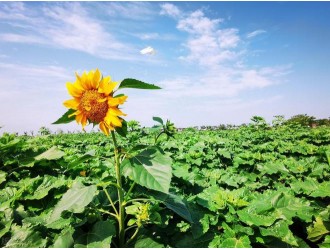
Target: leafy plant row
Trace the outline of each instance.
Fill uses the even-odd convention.
[[[136,181],[135,187],[129,194],[133,202],[126,205],[126,211],[127,235],[134,235],[135,225],[142,227],[135,238],[127,243],[129,247],[330,247],[330,129],[326,127],[310,128],[294,125],[268,128],[252,124],[238,129],[209,131],[185,130],[176,134],[174,138],[168,139],[165,133],[156,140],[152,129],[135,129],[125,138],[121,138],[118,143],[126,149],[127,158],[121,167],[124,175],[123,185],[128,188]],[[114,147],[109,139],[97,133],[52,135],[33,137],[4,134],[0,139],[0,247],[115,247],[118,234],[115,219],[103,210],[110,206],[108,194],[115,203],[118,198],[115,188],[106,184],[115,180],[114,162],[110,161]],[[145,146],[154,143],[153,147]],[[165,186],[171,181],[171,186]]]

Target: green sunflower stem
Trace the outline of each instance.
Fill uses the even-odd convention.
[[[118,146],[115,135],[114,131],[111,131],[111,135],[114,143],[115,151],[115,164],[116,176],[118,188],[118,198],[119,204],[118,219],[118,223],[119,227],[118,229],[119,247],[124,247],[125,243],[125,221],[124,223],[125,216],[125,212],[124,205],[125,207],[124,200],[124,193],[122,187],[121,175],[120,162],[120,156],[118,150]]]
[[[155,142],[154,143],[156,144],[159,137],[164,133],[166,132],[162,131],[155,137]]]

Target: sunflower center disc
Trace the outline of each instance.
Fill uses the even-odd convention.
[[[94,123],[98,123],[102,121],[106,115],[108,110],[108,107],[107,100],[104,101],[105,96],[97,91],[98,90],[88,90],[83,93],[79,108],[86,116],[90,121]]]

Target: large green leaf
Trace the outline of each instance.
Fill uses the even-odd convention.
[[[175,194],[169,193],[168,194],[155,191],[151,191],[149,194],[154,198],[157,200],[162,202],[165,206],[173,211],[191,223],[193,223],[193,221],[189,210],[185,201]]]
[[[10,231],[11,226],[14,219],[13,217],[14,213],[13,209],[8,207],[9,208],[6,208],[0,209],[1,214],[0,217],[0,239],[8,232]],[[0,244],[1,246],[1,242]]]
[[[6,179],[7,173],[2,171],[0,171],[0,184],[6,181]]]
[[[278,173],[283,173],[285,174],[289,172],[289,170],[287,170],[283,164],[284,163],[274,162],[267,162],[263,164],[257,164],[257,167],[260,172],[270,174],[274,174],[280,172]]]
[[[310,196],[315,197],[330,197],[330,181],[326,181],[328,182],[324,182],[320,184],[319,185],[315,191],[311,192]]]
[[[1,238],[7,233],[10,231],[13,220],[12,218],[10,221],[2,222],[1,220],[0,225],[0,238]]]
[[[225,158],[230,159],[231,159],[231,153],[225,149],[219,148],[217,152],[219,152],[217,153]]]
[[[250,241],[248,236],[244,235],[244,236],[237,238],[228,238],[223,241],[220,245],[219,247],[222,248],[251,248]]]
[[[320,248],[330,248],[330,235],[327,235],[322,243],[318,244]]]
[[[22,144],[22,140],[18,138],[16,138],[8,142],[3,144],[2,142],[0,145],[0,153],[1,153],[0,155],[4,152],[12,150],[14,148],[20,144]]]
[[[64,152],[60,150],[55,146],[54,146],[49,149],[41,154],[33,158],[38,161],[45,160],[55,160],[60,158],[64,156],[65,154]]]
[[[326,156],[329,166],[330,166],[330,151],[327,151],[325,152]]]
[[[76,110],[70,109],[66,112],[66,113],[61,116],[63,117],[61,117],[56,121],[51,124],[64,124],[69,123],[75,120],[75,116],[74,115],[70,117],[68,116],[72,114],[77,111]]]
[[[150,148],[143,151],[134,157],[125,160],[122,164],[122,173],[126,176],[130,178],[142,186],[158,191],[165,193],[168,193],[170,185],[172,175],[171,166],[172,162],[171,158],[163,154],[155,148]]]
[[[70,248],[73,246],[74,242],[74,240],[72,236],[74,232],[74,229],[71,227],[69,227],[62,230],[62,231],[57,237],[53,245],[54,248]]]
[[[68,164],[68,168],[73,168],[73,169],[78,165],[86,161],[95,157],[95,150],[91,150],[87,152],[84,155],[77,157],[72,161]]]
[[[137,240],[134,246],[134,248],[164,248],[164,245],[152,239],[152,238],[147,237],[145,238],[141,238]]]
[[[161,89],[161,88],[153,84],[146,83],[135,79],[127,78],[122,81],[119,86],[118,89],[127,88],[145,89],[151,89],[149,90],[156,89]]]
[[[227,208],[227,204],[229,204],[235,207],[243,207],[248,205],[249,203],[241,198],[243,195],[243,193],[239,193],[240,190],[230,191],[226,190],[222,190],[216,186],[212,186],[212,187],[205,189],[204,189],[202,193],[198,194],[196,199],[198,204],[209,209],[211,211],[215,212],[219,210]]]
[[[313,226],[308,227],[307,232],[308,232],[308,236],[307,238],[312,241],[315,242],[322,238],[323,236],[330,233],[330,222],[324,222],[320,217],[316,217],[316,221],[314,222]]]
[[[240,220],[247,224],[251,226],[253,225],[258,226],[269,226],[273,224],[276,221],[277,217],[275,214],[263,215],[249,212],[249,206],[247,209],[241,210],[237,212],[238,216],[239,216]]]
[[[11,227],[11,237],[10,239],[5,246],[7,248],[44,248],[46,247],[47,239],[45,239],[41,236],[40,232],[37,231],[32,228],[28,228],[15,225]]]
[[[298,247],[298,244],[294,236],[289,228],[289,223],[285,221],[281,220],[275,223],[271,226],[267,228],[260,227],[259,229],[262,236],[272,236],[278,238],[284,242],[285,242],[291,245],[291,246]]]
[[[62,197],[55,207],[48,223],[49,224],[61,218],[61,213],[64,211],[70,211],[74,213],[82,213],[85,208],[93,199],[96,194],[97,189],[96,185],[86,186],[85,186],[80,182],[75,182],[72,187],[72,188],[67,191]]]
[[[58,188],[67,184],[67,180],[63,176],[59,178],[58,178],[51,176],[47,175],[42,178],[42,183],[41,183],[36,187],[32,186],[31,189],[29,189],[30,192],[23,197],[26,200],[39,200],[43,198],[48,195],[48,193],[51,189]]]
[[[287,192],[275,191],[271,191],[263,194],[259,194],[253,202],[246,208],[237,212],[241,220],[249,225],[264,226],[268,226],[272,225],[275,221],[280,218],[291,222],[293,217],[298,217],[302,219],[307,222],[309,222],[312,220],[312,216],[316,214],[314,207],[311,206],[310,202],[309,202],[302,198],[300,199],[295,197]]]
[[[85,247],[90,248],[109,248],[111,243],[112,237],[116,235],[116,229],[113,221],[111,220],[107,220],[109,221],[99,221],[94,224],[90,231],[84,234],[79,235],[77,239],[76,238],[74,247],[77,248],[81,248]]]
[[[300,193],[309,194],[318,188],[319,184],[316,179],[311,178],[307,178],[303,181],[299,180],[293,181],[295,182],[290,183],[290,185],[292,188],[296,193]]]

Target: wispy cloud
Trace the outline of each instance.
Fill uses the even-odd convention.
[[[60,48],[78,50],[99,57],[121,60],[139,60],[138,53],[138,48],[133,44],[122,41],[107,29],[101,21],[93,17],[86,5],[78,2],[67,2],[54,4],[40,3],[27,4],[23,3],[9,3],[3,4],[0,8],[0,21],[6,21],[8,24],[19,28],[20,33],[5,33],[0,35],[0,40],[8,42],[45,44]],[[132,3],[136,7],[137,5]]]
[[[23,35],[11,33],[3,33],[5,34],[0,34],[0,40],[2,41],[20,43],[31,43],[44,44],[48,43],[42,38],[37,36],[31,35]]]
[[[0,109],[0,114],[6,114],[5,119],[0,119],[1,124],[4,125],[4,130],[10,132],[35,130],[42,126],[48,126],[57,119],[59,115],[65,112],[65,108],[60,105],[68,96],[65,89],[65,82],[74,78],[71,72],[64,68],[54,65],[42,65],[0,63],[0,73],[1,77],[0,86],[1,90],[0,95],[1,102]]]
[[[54,65],[45,65],[41,66],[39,65],[19,64],[7,63],[0,62],[0,70],[1,78],[0,87],[2,90],[2,94],[6,96],[6,91],[12,92],[13,91],[19,91],[24,95],[29,94],[29,91],[43,91],[47,89],[57,89],[61,84],[61,86],[69,79],[73,78],[71,72],[64,68]]]
[[[198,10],[193,12],[189,15],[183,18],[179,19],[179,21],[176,27],[180,30],[187,31],[188,33],[195,34],[207,34],[212,32],[216,30],[217,25],[223,20],[221,19],[210,19],[204,16],[204,13],[200,10]]]
[[[238,43],[239,43],[240,39],[238,35],[239,30],[234,28],[228,28],[230,29],[226,29],[218,30],[218,39],[220,48],[226,49],[233,48],[237,47]]]
[[[240,34],[238,28],[232,27],[220,28],[224,19],[218,18],[214,19],[210,18],[201,10],[197,10],[190,13],[182,11],[172,4],[161,5],[163,13],[177,20],[177,29],[188,34],[188,38],[183,44],[186,49],[187,53],[179,58],[201,68],[200,71],[193,74],[162,81],[159,84],[164,86],[164,89],[168,89],[167,96],[177,97],[180,95],[194,97],[207,96],[232,97],[242,92],[247,90],[264,88],[279,83],[281,78],[290,72],[291,65],[267,67],[254,67],[244,64],[244,60],[249,54],[246,48],[240,45],[245,43],[243,38]],[[250,33],[250,38],[264,32],[262,29],[257,31]],[[167,10],[176,10],[175,13],[180,13],[180,15],[174,15]]]
[[[248,38],[252,38],[256,36],[261,34],[266,33],[266,31],[261,29],[257,29],[259,30],[256,30],[247,34],[246,37]]]
[[[148,2],[122,2],[124,3],[118,2],[105,2],[101,5],[111,17],[117,17],[136,20],[148,20],[152,19],[156,14],[157,16],[157,11],[153,8],[152,4]]]
[[[132,35],[139,38],[139,39],[144,40],[161,40],[165,41],[176,40],[178,39],[172,34],[161,34],[157,32],[153,32],[151,33],[133,33]]]
[[[179,8],[174,5],[169,3],[166,3],[161,5],[161,9],[160,14],[162,15],[166,15],[176,18],[181,16],[181,10],[180,12]]]

